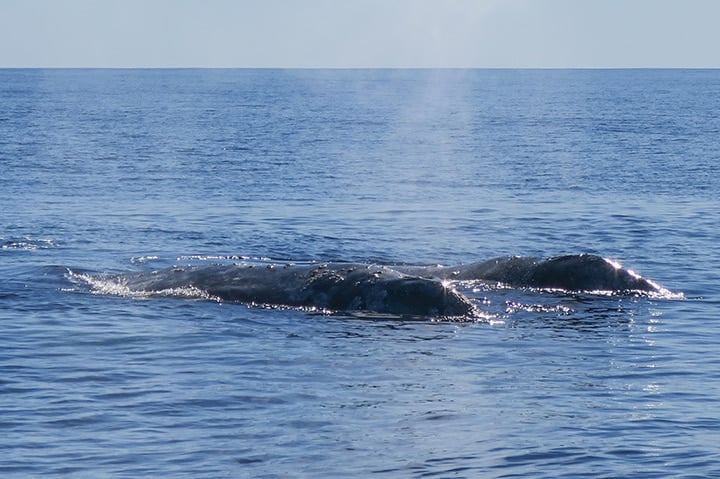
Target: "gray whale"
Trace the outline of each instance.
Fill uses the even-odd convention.
[[[558,289],[568,291],[601,291],[617,293],[662,293],[666,291],[657,284],[598,255],[586,254],[577,254],[545,258],[514,256],[497,258],[485,261],[450,267],[399,267],[407,274],[415,274],[425,277],[464,281],[471,280],[491,281],[517,287],[548,289]]]
[[[453,287],[453,283],[469,281],[493,282],[514,287],[576,291],[601,291],[616,294],[661,294],[669,292],[652,282],[597,255],[580,254],[541,258],[513,256],[454,266],[381,265],[354,263],[263,265],[242,264],[174,267],[151,271],[115,275],[104,279],[123,287],[126,292],[154,295],[187,296],[187,290],[202,292],[204,297],[256,305],[310,308],[328,311],[362,311],[380,314],[450,318],[457,317],[467,318],[478,317],[480,313],[472,302]]]
[[[199,290],[216,299],[257,305],[311,308],[332,311],[365,311],[374,313],[406,316],[469,317],[476,315],[475,307],[470,300],[444,282],[417,276],[410,276],[387,267],[361,264],[338,264],[267,266],[241,265],[224,265],[173,267],[155,271],[119,275],[115,279],[132,292],[152,292],[161,293],[192,289]]]

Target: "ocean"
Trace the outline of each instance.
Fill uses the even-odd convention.
[[[46,477],[311,478],[326,477],[720,477],[720,249],[716,230],[720,216],[720,70],[402,70],[6,69],[0,71],[0,471],[3,478]],[[263,307],[207,299],[106,294],[76,279],[78,274],[98,276],[190,265],[344,261],[376,264],[453,265],[509,255],[550,256],[590,252],[616,261],[678,294],[670,298],[595,294],[487,285],[462,290],[484,314],[475,321],[370,317],[345,312]]]

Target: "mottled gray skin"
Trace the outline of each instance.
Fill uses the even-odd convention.
[[[618,293],[629,292],[660,292],[661,288],[652,282],[616,265],[597,255],[582,254],[552,257],[545,259],[533,257],[504,257],[465,265],[449,267],[399,267],[398,269],[408,274],[452,280],[477,280],[498,282],[512,286],[552,289],[560,289],[568,291],[609,291]]]
[[[383,266],[347,263],[273,266],[225,265],[174,267],[156,271],[119,275],[117,279],[134,292],[156,292],[193,287],[221,300],[253,304],[316,308],[334,311],[365,311],[383,314],[411,316],[458,317],[477,317],[477,311],[470,300],[449,286],[448,282],[475,280],[504,283],[511,286],[554,289],[570,291],[609,291],[619,293],[642,292],[660,292],[661,288],[653,283],[611,263],[600,256],[583,254],[553,257],[546,259],[527,257],[507,257],[453,267],[433,266]]]
[[[475,315],[475,306],[461,294],[437,280],[406,275],[386,267],[357,264],[325,264],[319,265],[257,266],[243,265],[217,265],[197,267],[174,267],[156,271],[122,275],[118,278],[132,291],[155,292],[172,289],[194,287],[222,300],[266,305],[319,308],[334,311],[366,311],[383,314],[411,316],[468,317]]]

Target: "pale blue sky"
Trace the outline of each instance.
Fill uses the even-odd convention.
[[[720,68],[720,0],[0,0],[0,67],[713,67]]]

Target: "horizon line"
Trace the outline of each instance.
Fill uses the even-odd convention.
[[[720,70],[720,66],[279,66],[150,66],[36,66],[0,66],[0,70]]]

